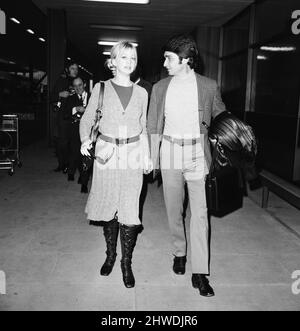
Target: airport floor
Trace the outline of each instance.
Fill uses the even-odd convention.
[[[23,166],[11,178],[6,171],[0,171],[0,271],[4,271],[6,278],[6,294],[0,295],[0,310],[42,310],[145,311],[260,310],[300,310],[300,295],[293,294],[293,272],[300,269],[300,212],[270,193],[270,205],[267,211],[259,207],[260,191],[251,192],[250,197],[244,199],[244,208],[221,219],[212,218],[211,272],[210,283],[214,287],[216,295],[211,298],[201,297],[198,291],[191,286],[191,267],[188,259],[186,275],[182,276],[175,275],[172,270],[172,249],[161,186],[156,183],[149,185],[143,216],[144,232],[139,236],[133,259],[133,268],[136,280],[136,288],[126,289],[123,284],[120,266],[120,245],[118,245],[118,257],[112,274],[108,277],[100,277],[99,270],[105,258],[105,245],[102,228],[88,225],[84,212],[87,195],[81,194],[78,182],[67,182],[66,176],[52,171],[56,166],[53,150],[48,148],[43,144],[35,144],[24,149],[22,155]]]

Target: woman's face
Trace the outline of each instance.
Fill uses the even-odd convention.
[[[135,70],[137,63],[137,59],[135,51],[133,49],[127,48],[128,49],[123,49],[120,53],[116,58],[112,60],[112,64],[115,66],[117,75],[119,73],[127,76],[131,75],[134,70]]]

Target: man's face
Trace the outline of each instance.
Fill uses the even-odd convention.
[[[70,66],[69,69],[69,73],[70,77],[73,77],[74,78],[78,76],[78,70],[79,72],[78,65],[76,64],[74,64]]]
[[[83,93],[85,89],[85,85],[82,80],[83,79],[78,78],[73,81],[73,86],[75,90],[76,94],[82,95],[82,93]]]
[[[166,51],[164,54],[165,61],[164,62],[164,66],[167,70],[169,74],[170,75],[175,76],[181,73],[185,68],[186,67],[185,60],[182,60],[185,62],[181,63],[180,64],[180,59],[178,55],[177,54],[172,52]]]

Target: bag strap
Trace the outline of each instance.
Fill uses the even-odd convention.
[[[103,101],[104,97],[104,93],[105,85],[103,81],[100,81],[100,87],[99,96],[98,105],[97,112],[100,112],[102,115]]]
[[[100,86],[98,103],[98,107],[96,110],[96,112],[93,126],[91,127],[90,138],[93,143],[95,143],[97,139],[100,121],[102,117],[102,113],[104,94],[104,86],[105,88],[104,82],[100,81]]]

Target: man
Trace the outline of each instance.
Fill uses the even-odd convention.
[[[74,62],[70,62],[66,69],[66,75],[63,75],[58,79],[52,92],[52,96],[51,100],[54,105],[55,112],[56,116],[55,120],[56,152],[58,160],[58,167],[53,171],[58,172],[62,171],[67,174],[68,158],[68,141],[69,133],[68,131],[69,127],[68,123],[64,119],[64,111],[67,99],[73,92],[72,83],[73,79],[78,76],[79,69],[78,64]]]
[[[75,93],[67,99],[64,111],[64,119],[69,125],[69,130],[68,128],[69,135],[70,151],[69,158],[68,177],[68,181],[74,181],[74,176],[77,168],[80,173],[79,181],[77,182],[81,183],[81,193],[88,193],[88,189],[87,187],[89,176],[89,172],[82,169],[82,157],[80,152],[81,144],[79,132],[79,126],[80,120],[83,114],[88,103],[89,97],[88,93],[85,91],[86,85],[85,81],[80,77],[78,77],[73,80],[73,86]]]
[[[213,296],[214,292],[206,277],[209,273],[209,225],[207,211],[205,189],[205,177],[208,172],[211,161],[210,149],[207,132],[207,128],[210,124],[211,118],[216,116],[225,110],[216,82],[203,76],[196,74],[194,70],[199,56],[196,43],[190,36],[177,36],[170,39],[166,45],[164,55],[165,59],[164,66],[168,71],[170,77],[164,79],[155,84],[152,91],[148,117],[148,130],[151,142],[151,153],[155,171],[160,167],[163,181],[163,189],[167,213],[174,249],[174,259],[173,270],[176,274],[183,275],[185,271],[187,248],[183,218],[184,185],[187,184],[191,212],[190,231],[192,276],[192,286],[199,289],[200,295],[208,297]]]

